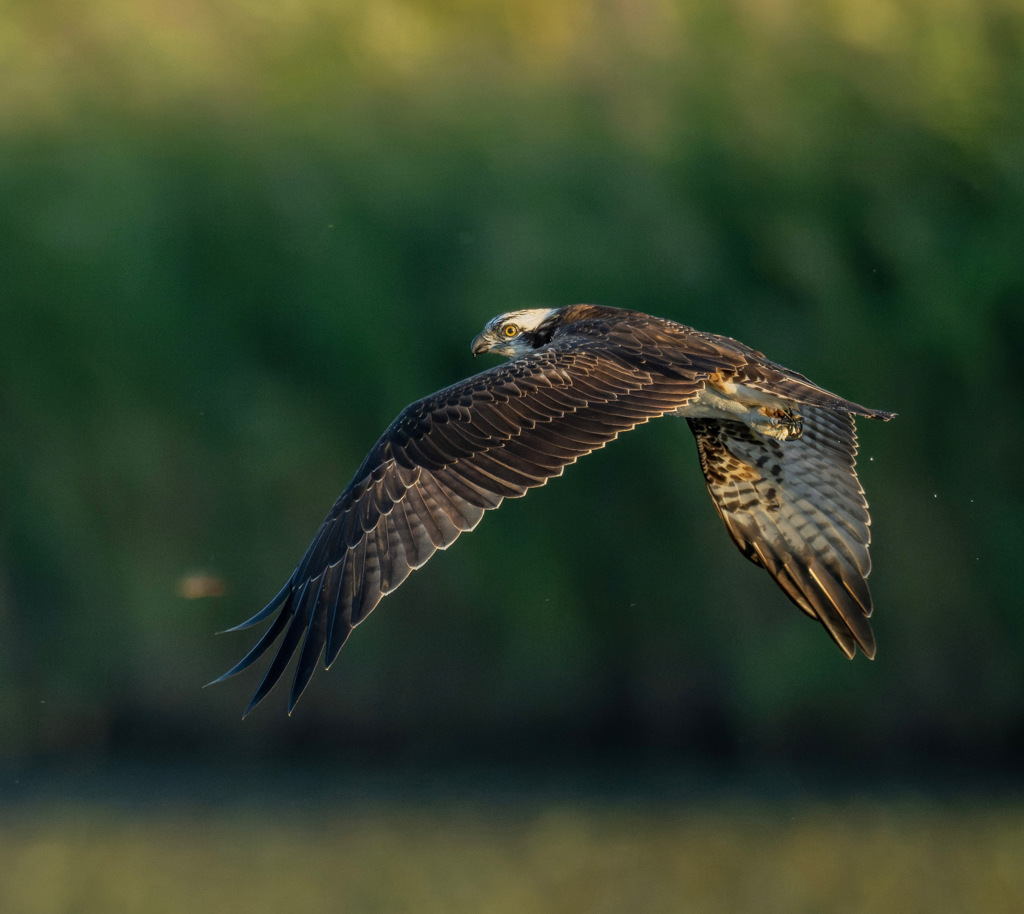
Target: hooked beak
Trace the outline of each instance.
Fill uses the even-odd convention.
[[[471,345],[472,354],[475,357],[482,353],[489,352],[494,342],[487,336],[486,332],[482,332],[475,337]]]

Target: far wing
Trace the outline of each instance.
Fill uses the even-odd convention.
[[[476,527],[484,512],[561,474],[566,466],[637,425],[671,411],[695,397],[708,377],[724,364],[720,350],[698,344],[690,355],[675,359],[671,370],[645,364],[640,352],[645,340],[631,340],[626,329],[614,336],[557,340],[528,356],[504,363],[414,404],[404,410],[376,444],[322,524],[306,554],[283,589],[264,609],[235,629],[242,629],[278,614],[252,650],[217,682],[245,669],[285,635],[246,712],[260,702],[281,677],[292,655],[301,648],[288,706],[290,713],[326,649],[326,667],[334,661],[352,629],[389,593],[439,550],[449,547],[461,533]]]
[[[802,438],[784,442],[763,438],[738,421],[698,419],[688,421],[695,435],[708,489],[725,526],[741,552],[754,563],[765,568],[790,599],[807,614],[820,620],[842,651],[852,658],[858,645],[870,659],[875,653],[875,640],[868,620],[873,608],[866,579],[870,571],[870,520],[866,501],[855,471],[856,437],[853,417],[846,412],[804,406]]]

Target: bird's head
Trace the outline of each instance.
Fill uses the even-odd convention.
[[[523,355],[542,345],[550,339],[550,332],[546,332],[542,326],[548,318],[559,309],[540,308],[512,311],[498,316],[489,321],[482,332],[475,337],[472,343],[472,351],[474,356],[487,352],[513,358]]]

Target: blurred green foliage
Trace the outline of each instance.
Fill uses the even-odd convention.
[[[319,746],[515,746],[525,752],[608,746],[788,755],[839,749],[850,759],[1008,758],[1024,741],[1023,491],[1016,462],[1024,447],[1020,360],[1024,345],[1024,13],[1011,0],[813,0],[607,3],[320,2],[34,3],[7,6],[0,120],[0,747],[7,756],[152,747],[189,752]],[[250,645],[248,636],[211,634],[250,615],[280,588],[322,517],[380,431],[405,404],[475,370],[467,345],[488,318],[509,308],[577,301],[635,307],[741,339],[849,398],[901,413],[889,426],[861,423],[861,474],[874,510],[878,661],[848,663],[729,542],[706,496],[685,425],[659,422],[623,439],[524,501],[511,504],[409,581],[350,642],[330,676],[318,675],[291,722],[278,695],[243,725],[236,720],[257,678],[200,691]],[[201,571],[223,582],[226,598],[185,601],[180,579]]]

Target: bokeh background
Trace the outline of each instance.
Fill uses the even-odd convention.
[[[1015,0],[349,0],[31,1],[0,8],[0,854],[0,906],[7,911],[291,910],[1016,911],[1024,904],[1024,598],[1024,490],[1019,459],[1024,449],[1024,12]],[[489,317],[509,309],[583,301],[637,308],[740,339],[851,399],[901,414],[894,423],[860,423],[860,474],[873,507],[877,661],[849,661],[734,549],[709,502],[686,425],[660,421],[635,432],[495,515],[389,597],[287,718],[281,693],[241,721],[258,672],[203,690],[249,648],[252,633],[213,635],[249,616],[279,590],[327,510],[382,429],[409,402],[479,369],[468,344]]]

